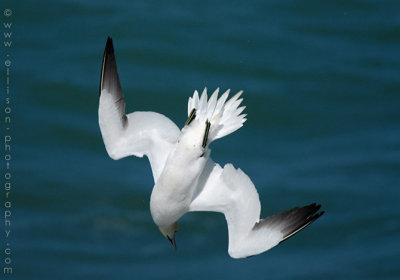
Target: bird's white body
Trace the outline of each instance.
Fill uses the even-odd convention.
[[[208,100],[206,88],[199,98],[198,91],[188,100],[188,121],[181,130],[168,118],[160,114],[152,112],[134,112],[125,116],[125,103],[118,75],[112,42],[109,37],[104,54],[100,87],[99,124],[107,151],[114,160],[132,155],[141,157],[145,155],[149,158],[155,183],[150,200],[150,208],[153,219],[163,235],[168,238],[175,248],[174,235],[178,228],[178,220],[186,213],[192,211],[209,211],[222,212],[227,220],[229,239],[228,251],[231,257],[238,258],[259,254],[273,247],[298,232],[321,216],[323,212],[316,213],[321,206],[313,204],[301,208],[297,207],[260,220],[261,206],[256,188],[248,176],[242,171],[229,164],[222,167],[211,160],[209,145],[212,141],[223,137],[239,129],[246,120],[243,111],[246,107],[239,107],[242,101],[241,91],[228,100],[229,90],[218,98],[218,88]]]
[[[158,225],[168,226],[176,222],[182,216],[189,211],[193,196],[198,185],[199,178],[203,171],[207,159],[200,141],[203,137],[205,125],[203,127],[196,121],[192,126],[184,128],[180,137],[171,150],[169,154],[162,172],[154,186],[151,196],[150,203],[150,209],[154,222]]]

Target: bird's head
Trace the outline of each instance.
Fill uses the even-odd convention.
[[[159,226],[159,229],[162,234],[170,241],[174,249],[176,250],[175,236],[175,232],[179,229],[177,221],[171,225],[167,226]]]

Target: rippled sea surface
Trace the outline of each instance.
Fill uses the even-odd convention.
[[[12,137],[12,233],[9,239],[14,273],[9,279],[378,279],[400,279],[400,5],[398,1],[163,1],[64,1],[7,1],[2,2],[2,8],[12,8],[13,34],[11,81],[11,94],[13,110]],[[109,158],[104,148],[97,121],[98,93],[101,60],[107,36],[113,37],[121,80],[127,103],[127,111],[148,110],[165,114],[181,127],[186,120],[188,98],[196,88],[243,90],[248,120],[242,129],[212,144],[212,158],[221,164],[232,163],[247,173],[256,185],[262,205],[262,217],[296,206],[319,202],[326,212],[318,221],[294,237],[268,252],[248,259],[234,260],[227,253],[227,229],[223,215],[214,213],[191,213],[183,217],[176,237],[178,250],[174,251],[153,223],[149,209],[149,200],[153,182],[148,160],[133,157],[115,161]],[[1,83],[4,90],[5,69],[2,65]],[[3,249],[6,241],[3,233],[1,239]]]

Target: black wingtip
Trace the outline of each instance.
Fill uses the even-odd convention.
[[[99,91],[99,95],[100,97],[103,86],[104,80],[104,75],[106,60],[107,56],[114,53],[114,50],[112,38],[109,36],[108,35],[103,55],[102,64],[101,68],[100,79]]]
[[[110,82],[111,81],[106,81],[105,77],[107,71],[108,72],[108,76],[112,77],[115,76],[117,80],[117,87],[121,88],[120,87],[115,58],[113,42],[112,37],[108,36],[104,51],[102,63],[101,73],[100,80],[99,95],[101,95],[101,92],[104,87],[109,86]]]
[[[115,53],[114,52],[113,41],[111,37],[109,36],[108,35],[107,40],[105,48],[104,55],[108,54],[107,55]]]
[[[314,222],[316,220],[322,216],[325,212],[326,211],[317,212],[320,210],[321,206],[320,204],[313,203],[311,204],[300,208],[296,207],[293,212],[297,214],[294,215],[297,216],[297,221],[290,226],[290,230],[286,233],[284,237],[281,241],[280,243],[281,243],[297,233]]]

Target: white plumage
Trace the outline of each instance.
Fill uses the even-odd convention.
[[[186,213],[192,211],[211,211],[222,212],[227,220],[229,239],[228,251],[231,257],[236,258],[246,257],[264,252],[290,237],[320,217],[325,212],[318,212],[321,206],[314,203],[307,206],[294,208],[260,220],[261,206],[256,188],[250,179],[243,171],[228,164],[222,167],[210,158],[209,144],[213,141],[229,134],[240,128],[246,120],[242,104],[241,91],[229,99],[229,89],[218,98],[219,89],[215,90],[208,100],[206,88],[199,97],[197,90],[188,101],[188,121],[181,131],[168,117],[152,112],[135,112],[125,115],[125,102],[118,75],[112,40],[108,38],[104,54],[100,84],[99,123],[106,149],[111,158],[118,159],[132,155],[141,157],[145,155],[149,158],[155,183],[150,200],[150,208],[153,219],[162,234],[175,246],[175,233],[178,229],[178,220]]]
[[[209,100],[207,100],[207,88],[205,88],[202,93],[200,99],[197,90],[194,93],[193,97],[189,97],[188,106],[188,117],[193,109],[196,109],[196,119],[201,122],[205,122],[207,120],[211,122],[211,126],[209,134],[209,140],[210,144],[214,140],[221,138],[235,131],[241,127],[246,120],[246,114],[241,114],[245,108],[245,106],[239,107],[243,99],[238,99],[244,91],[240,91],[230,99],[227,101],[230,91],[229,89],[218,98],[219,88],[214,91]]]

